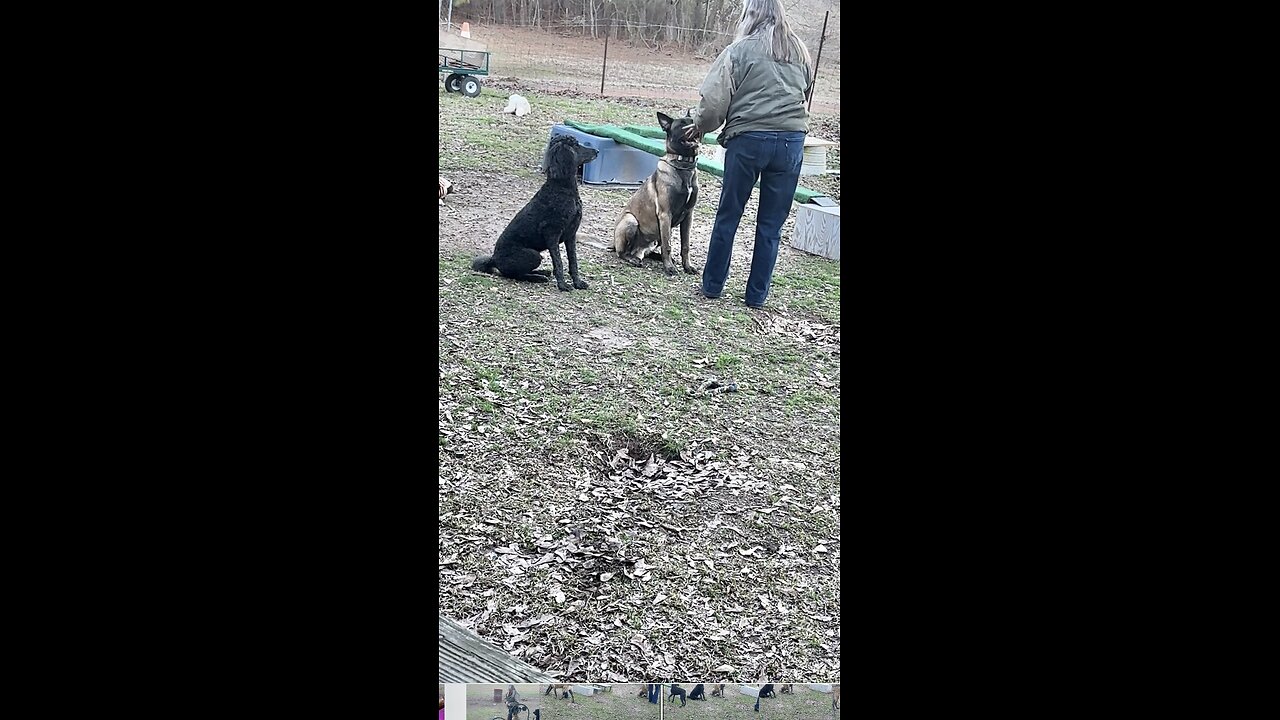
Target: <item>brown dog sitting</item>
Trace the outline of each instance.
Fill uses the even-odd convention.
[[[615,229],[614,248],[620,259],[639,268],[644,258],[658,248],[665,272],[668,276],[677,274],[671,256],[671,234],[677,226],[680,233],[682,268],[687,273],[693,274],[699,271],[689,263],[690,233],[693,217],[692,212],[698,200],[697,169],[698,140],[685,140],[683,133],[694,121],[689,117],[674,119],[658,111],[657,118],[666,135],[666,154],[659,160],[658,167],[630,199]]]

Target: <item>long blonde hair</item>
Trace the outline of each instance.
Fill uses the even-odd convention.
[[[778,62],[804,64],[808,69],[807,74],[812,71],[811,57],[805,45],[794,31],[786,18],[781,0],[744,0],[742,16],[737,28],[736,39],[769,34],[770,55]]]

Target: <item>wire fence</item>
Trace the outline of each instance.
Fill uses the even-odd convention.
[[[498,23],[467,19],[471,25],[482,25],[492,28],[506,28],[548,32],[563,36],[569,35],[602,40],[609,33],[613,40],[654,50],[667,50],[679,47],[702,56],[714,56],[732,41],[735,31],[672,24],[639,22],[620,17],[591,17],[579,16],[567,19],[542,20],[535,22],[506,21]],[[829,63],[838,65],[839,16],[824,37],[821,27],[797,29],[813,55],[825,44],[832,44]],[[442,15],[439,20],[441,30],[458,32],[464,19]]]
[[[548,29],[514,25],[469,25],[470,40],[482,44],[489,53],[488,78],[481,81],[492,87],[521,88],[612,98],[631,97],[672,100],[681,105],[695,105],[700,97],[698,90],[716,53],[699,53],[680,48],[655,48],[639,42],[630,43],[581,34],[581,27],[570,24]],[[828,63],[828,50],[823,50],[811,110],[834,113],[839,107],[840,79],[839,67]]]
[[[506,23],[502,27],[518,27],[528,29],[551,30],[580,30],[585,34],[598,35],[602,37],[605,30],[614,27],[614,23],[597,21],[591,22],[563,22],[532,24]],[[616,25],[623,28],[662,29],[686,31],[693,33],[701,33],[726,37],[731,37],[735,33],[702,28],[662,24],[638,23],[628,23],[620,20]],[[462,26],[451,23],[442,17],[440,23],[443,29],[455,31],[460,31]]]

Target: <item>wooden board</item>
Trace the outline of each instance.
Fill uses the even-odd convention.
[[[439,653],[440,673],[439,682],[454,683],[536,683],[553,682],[552,678],[536,668],[504,652],[468,629],[444,616],[439,616]]]
[[[792,247],[836,261],[840,260],[840,207],[822,207],[810,204],[798,205],[796,222],[791,238]]]
[[[439,32],[439,48],[446,48],[479,51],[487,51],[487,44],[470,38],[465,38],[460,35],[440,29]]]

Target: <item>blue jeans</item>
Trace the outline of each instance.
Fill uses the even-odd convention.
[[[781,229],[790,209],[800,173],[805,132],[745,132],[730,139],[726,146],[722,191],[702,278],[702,291],[706,297],[717,297],[722,293],[729,269],[734,239],[753,186],[759,180],[760,190],[753,257],[745,295],[746,305],[760,307],[767,299],[779,248]]]

